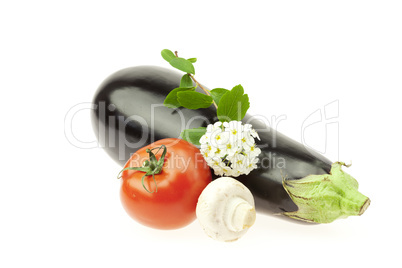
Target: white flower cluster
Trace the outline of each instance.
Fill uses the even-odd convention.
[[[257,167],[258,158],[257,157],[262,151],[256,146],[254,138],[259,138],[257,133],[250,124],[245,124],[243,125],[241,121],[232,121],[230,122],[218,122],[208,125],[206,133],[200,138],[201,149],[200,150],[209,166],[213,169],[215,174],[220,176],[224,175],[234,177],[244,174],[248,174]]]

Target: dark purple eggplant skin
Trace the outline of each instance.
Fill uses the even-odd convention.
[[[180,81],[183,74],[171,69],[154,66],[138,66],[124,69],[112,74],[100,85],[93,98],[93,109],[91,113],[91,119],[94,131],[100,144],[114,161],[123,166],[134,152],[146,145],[163,138],[179,138],[181,131],[185,128],[205,127],[209,124],[216,122],[216,110],[213,106],[205,109],[191,110],[183,108],[172,109],[163,106],[164,99],[172,89],[179,87]],[[307,149],[304,145],[289,138],[264,124],[247,114],[242,122],[251,123],[258,132],[260,139],[257,143],[261,150],[258,167],[249,174],[235,177],[252,191],[255,200],[256,210],[263,213],[272,214],[296,211],[297,207],[283,187],[282,183],[283,179],[299,179],[312,174],[329,174],[332,162],[319,154]]]

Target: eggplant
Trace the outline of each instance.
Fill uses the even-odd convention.
[[[287,216],[293,219],[310,222],[321,223],[331,222],[336,219],[352,215],[360,215],[366,210],[371,200],[357,191],[357,181],[341,169],[343,164],[338,162],[334,163],[318,153],[308,150],[305,146],[266,126],[258,120],[254,120],[252,116],[247,114],[242,121],[252,124],[259,134],[260,139],[257,143],[261,150],[258,167],[249,174],[240,176],[235,178],[249,188],[255,199],[256,210],[262,213]],[[123,166],[134,152],[146,145],[163,138],[179,138],[182,131],[189,128],[205,127],[217,121],[215,108],[212,106],[208,108],[195,110],[186,109],[182,107],[174,109],[168,108],[163,105],[164,100],[171,90],[178,87],[182,74],[176,71],[155,66],[135,66],[118,71],[107,78],[101,84],[94,95],[91,119],[94,131],[100,144],[114,161]],[[197,92],[203,92],[198,87]]]

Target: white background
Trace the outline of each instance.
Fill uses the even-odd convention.
[[[196,4],[189,1],[2,1],[0,5],[0,65],[1,111],[0,228],[0,267],[171,267],[213,266],[224,267],[345,267],[399,263],[401,233],[399,216],[401,180],[400,168],[401,132],[401,113],[399,92],[402,88],[402,6],[400,1],[201,1]],[[165,48],[176,50],[184,57],[198,57],[195,66],[198,80],[209,87],[231,87],[241,83],[251,98],[250,114],[262,114],[269,118],[273,116],[287,116],[277,126],[278,130],[300,142],[305,128],[304,142],[322,152],[329,158],[354,163],[348,170],[360,183],[361,192],[370,197],[373,202],[365,214],[324,225],[300,225],[269,216],[258,214],[256,223],[243,238],[233,243],[216,242],[205,235],[196,221],[185,228],[173,231],[160,231],[141,226],[127,216],[120,204],[117,174],[120,169],[101,148],[85,149],[77,147],[65,137],[65,118],[71,108],[80,103],[89,103],[99,84],[110,74],[125,67],[147,64],[170,67],[160,56],[160,51]],[[95,140],[89,118],[89,109],[76,113],[70,126],[79,142],[90,142]],[[329,109],[335,116],[332,121],[306,125],[307,118],[329,104]]]

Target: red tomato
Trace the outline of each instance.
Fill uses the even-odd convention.
[[[154,176],[155,180],[152,175],[145,176],[142,185],[142,177],[147,173],[135,170],[124,170],[122,173],[122,182],[120,194],[123,207],[130,216],[137,221],[147,226],[160,229],[174,229],[183,227],[195,220],[196,216],[195,211],[198,198],[205,187],[210,183],[212,178],[210,169],[197,147],[186,141],[179,139],[163,139],[140,149],[129,159],[124,168],[131,167],[141,167],[146,160],[149,160],[149,155],[145,149],[151,149],[165,145],[167,150],[164,161],[162,172]],[[163,149],[158,150],[153,150],[158,161],[161,157]]]

